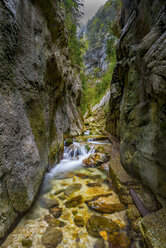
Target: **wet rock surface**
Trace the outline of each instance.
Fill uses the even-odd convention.
[[[86,202],[87,206],[91,209],[97,212],[102,213],[110,214],[124,210],[125,210],[126,207],[124,205],[117,201],[117,203],[112,203],[112,197],[110,196],[102,196],[97,199],[91,200],[88,202]]]
[[[88,158],[83,160],[83,162],[84,166],[91,167],[96,167],[102,164],[103,163],[107,162],[108,160],[108,158],[106,154],[98,153],[94,153],[96,154],[91,154]]]

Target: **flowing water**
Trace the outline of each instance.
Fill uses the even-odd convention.
[[[61,248],[67,247],[68,248],[94,248],[111,247],[108,243],[108,234],[109,230],[101,223],[101,228],[95,223],[90,227],[88,227],[88,221],[91,216],[101,216],[116,223],[120,229],[120,233],[126,234],[127,227],[129,225],[125,209],[109,214],[105,212],[95,211],[94,212],[92,203],[92,208],[88,207],[87,202],[94,199],[96,196],[96,200],[100,199],[99,208],[111,201],[111,204],[120,204],[119,198],[112,188],[108,179],[107,170],[104,169],[108,166],[100,166],[96,168],[87,168],[83,166],[83,160],[87,158],[95,152],[95,145],[107,146],[107,150],[111,149],[111,144],[107,141],[100,141],[88,140],[90,141],[81,143],[75,142],[68,147],[65,147],[63,158],[50,172],[46,174],[38,199],[33,206],[22,219],[19,224],[9,236],[1,248],[13,248],[30,247],[39,248],[48,247],[52,248],[56,247]],[[44,235],[49,226],[53,232],[56,226],[56,233],[59,244],[55,245],[49,243],[50,235]],[[125,240],[126,245],[121,247],[128,247],[128,239],[126,235]],[[97,235],[91,235],[95,228]],[[56,208],[54,209],[55,206],[51,206],[55,202]],[[58,208],[59,214],[56,216]],[[61,235],[57,234],[58,231]],[[71,201],[75,198],[75,201]]]

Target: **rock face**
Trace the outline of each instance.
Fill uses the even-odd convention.
[[[0,1],[0,112],[0,239],[5,233],[18,216],[30,207],[38,190],[46,169],[47,160],[51,166],[58,157],[59,153],[63,148],[63,134],[79,135],[82,131],[82,126],[79,109],[81,92],[81,85],[78,77],[71,67],[68,59],[67,32],[64,25],[64,16],[58,0],[36,0],[32,1],[28,0],[23,1],[5,0]]]
[[[166,148],[166,99],[166,23],[166,6],[165,1],[150,1],[146,0],[134,1],[123,0],[122,10],[120,23],[122,27],[122,31],[119,43],[117,49],[117,63],[111,84],[110,97],[110,106],[109,117],[107,121],[107,128],[111,133],[120,137],[121,142],[120,147],[121,159],[123,164],[127,170],[137,176],[143,183],[147,185],[156,193],[166,197],[166,185],[165,181],[166,173],[166,162],[165,158]]]
[[[89,44],[89,46],[84,57],[84,63],[86,68],[85,71],[88,74],[93,74],[98,77],[100,77],[102,73],[106,71],[108,66],[108,61],[106,60],[107,54],[106,55],[107,46],[107,42],[110,38],[108,32],[108,26],[112,20],[114,20],[118,12],[118,7],[116,2],[118,2],[115,0],[108,0],[104,6],[101,6],[97,12],[92,19],[88,21],[86,29],[86,32],[84,26],[83,28],[83,32],[85,32],[87,36],[87,40]]]

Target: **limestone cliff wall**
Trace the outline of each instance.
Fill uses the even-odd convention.
[[[113,134],[119,137],[121,142],[120,147],[121,159],[125,168],[140,179],[143,183],[147,185],[157,194],[166,197],[166,105],[166,4],[164,0],[123,0],[121,18],[120,22],[122,29],[121,37],[117,49],[117,63],[111,84],[111,91],[109,117],[107,121],[107,129]]]
[[[68,58],[67,34],[63,12],[60,6],[60,1],[56,0],[1,0],[0,3],[0,240],[14,221],[25,211],[30,207],[37,193],[45,172],[47,164],[52,165],[54,162],[63,146],[63,134],[68,135],[76,135],[82,133],[82,124],[80,120],[80,110],[81,84],[77,75],[70,66],[70,62]]]

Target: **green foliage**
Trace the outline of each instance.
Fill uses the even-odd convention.
[[[109,65],[107,70],[100,79],[98,78],[91,78],[83,73],[81,73],[82,85],[83,90],[83,94],[81,103],[81,107],[83,114],[89,109],[90,111],[91,107],[92,107],[100,101],[108,89],[109,88],[113,72],[114,67],[116,63],[116,59],[114,57],[114,59]]]
[[[63,0],[63,6],[65,10],[66,14],[66,24],[68,31],[68,41],[69,53],[69,57],[72,63],[73,67],[76,67],[78,71],[79,71],[83,64],[83,60],[82,55],[84,48],[84,43],[80,40],[77,37],[77,27],[79,20],[79,19],[82,15],[81,8],[83,6],[84,0]]]
[[[109,88],[113,72],[114,67],[116,62],[116,49],[115,49],[117,41],[117,37],[116,37],[113,29],[118,12],[121,5],[121,0],[108,0],[105,5],[101,7],[93,18],[88,22],[87,29],[87,37],[88,43],[90,48],[100,49],[100,45],[104,42],[106,43],[106,47],[107,61],[109,64],[107,71],[104,73],[98,68],[93,69],[93,75],[83,75],[83,73],[81,77],[82,81],[83,93],[81,107],[84,114],[89,108],[90,109],[101,100],[101,99]]]
[[[114,60],[116,56],[116,51],[115,47],[116,47],[117,38],[114,33],[113,29],[114,21],[111,21],[108,25],[107,27],[108,31],[109,36],[108,34],[108,36],[106,48],[107,58],[108,61]]]
[[[108,26],[110,22],[110,16],[113,20],[116,16],[118,8],[118,1],[121,1],[119,0],[108,0],[105,5],[100,8],[96,14],[92,19],[88,21],[87,30],[88,37],[87,37],[90,44],[90,46],[95,46],[93,45],[99,41],[99,40],[104,38],[106,35],[108,30]]]

